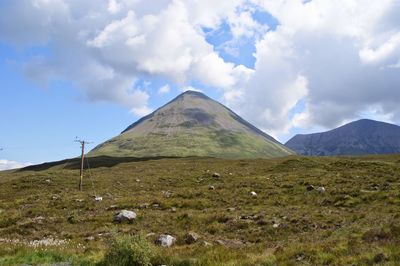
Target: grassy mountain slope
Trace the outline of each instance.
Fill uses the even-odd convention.
[[[284,156],[294,153],[268,135],[253,126],[219,103],[198,92],[189,91],[182,94],[169,103],[130,126],[118,136],[94,148],[88,155],[97,156],[103,155],[124,157],[128,156],[141,157],[172,156],[176,157],[197,156],[203,156],[229,158],[264,158]]]
[[[385,154],[389,154],[400,153],[400,127],[392,124],[370,120],[362,119],[323,133],[308,134],[295,136],[284,145],[302,155],[322,156],[343,155]]]
[[[400,217],[398,213],[400,206],[400,156],[384,156],[349,158],[308,158],[292,157],[273,159],[243,160],[199,158],[170,159],[90,158],[91,178],[85,173],[83,192],[78,192],[79,160],[72,160],[29,168],[23,171],[0,172],[0,265],[44,264],[71,260],[77,265],[93,265],[103,258],[110,234],[129,235],[143,234],[151,244],[158,234],[167,233],[177,237],[176,245],[168,249],[156,248],[158,257],[153,259],[154,265],[312,265],[400,265]],[[120,209],[134,210],[138,215],[136,222],[129,224],[116,224],[112,222],[113,216]],[[33,241],[50,238],[65,241],[58,246],[35,246]],[[201,240],[194,244],[185,244],[184,235],[192,230],[201,236]],[[326,187],[326,193],[306,190],[309,185]],[[93,194],[102,196],[104,201],[94,202]],[[218,180],[212,177],[213,171],[222,174]],[[256,191],[257,197],[251,197],[250,191]],[[209,190],[211,184],[216,190]]]

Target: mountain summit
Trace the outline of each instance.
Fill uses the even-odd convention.
[[[366,119],[362,119],[345,125],[335,129],[326,132],[302,135],[296,135],[284,145],[302,155],[322,156],[341,155],[385,154],[400,153],[400,127],[392,124]]]
[[[195,156],[205,156],[227,158],[263,158],[283,156],[293,154],[293,152],[268,135],[240,117],[228,108],[199,92],[187,91],[152,113],[140,119],[128,127],[119,135],[94,148],[88,155],[93,156],[103,155],[121,157],[145,157],[168,156],[180,157]]]

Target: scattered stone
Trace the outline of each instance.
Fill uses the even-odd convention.
[[[84,200],[82,199],[75,199],[76,202],[84,202]]]
[[[153,208],[159,208],[160,205],[156,203],[152,204]]]
[[[177,211],[176,207],[172,207],[171,210],[171,212],[175,213]]]
[[[317,191],[322,194],[326,192],[326,189],[323,187],[319,187],[318,186]]]
[[[54,195],[52,196],[52,200],[58,200],[60,198],[58,196]]]
[[[51,180],[50,179],[46,179],[45,182],[50,184],[51,182]]]
[[[96,240],[95,239],[95,237],[91,236],[89,236],[85,238],[86,243],[87,242]]]
[[[142,203],[144,204],[140,204],[139,207],[141,209],[146,209],[151,205],[148,203]]]
[[[234,173],[229,173],[230,176],[234,175],[232,174]]]
[[[216,240],[215,242],[219,245],[225,246],[226,245],[226,241],[222,240]]]
[[[140,179],[136,179],[136,182],[140,182],[141,180]]]
[[[99,202],[103,200],[103,197],[99,196],[97,196],[94,198],[96,202]]]
[[[315,189],[313,185],[307,185],[306,189],[308,190],[306,191],[311,191]]]
[[[215,187],[211,185],[210,187],[209,185],[209,190],[215,190]]]
[[[257,215],[242,215],[241,214],[240,219],[245,220],[259,220],[261,217]]]
[[[231,212],[233,212],[237,209],[233,207],[230,207],[226,209],[228,210],[226,211]]]
[[[215,178],[219,178],[222,176],[218,173],[216,172],[212,174],[212,177]]]
[[[251,191],[250,194],[252,197],[257,197],[257,193],[253,191]]]
[[[163,247],[170,247],[176,242],[176,238],[170,235],[162,234],[156,239],[155,244],[159,245]]]
[[[135,212],[126,210],[123,210],[119,212],[114,216],[114,222],[116,222],[120,223],[126,221],[130,223],[131,223],[135,220],[137,216]]]
[[[272,227],[276,229],[277,228],[281,225],[278,223],[273,223]]]
[[[200,239],[200,236],[196,233],[194,232],[190,232],[186,234],[184,238],[185,239],[185,243],[188,244],[192,244],[196,242]]]

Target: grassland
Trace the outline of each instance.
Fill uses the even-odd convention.
[[[114,235],[142,235],[151,245],[158,234],[167,233],[177,237],[177,243],[171,248],[151,247],[156,255],[152,260],[152,264],[182,265],[400,265],[400,155],[349,158],[309,158],[292,156],[278,159],[230,160],[207,158],[162,159],[138,160],[131,158],[90,158],[91,171],[86,173],[83,193],[78,191],[78,160],[73,160],[31,168],[23,171],[0,172],[0,265],[41,264],[68,261],[75,265],[94,265],[103,260],[110,237]],[[116,224],[112,222],[114,213],[121,209],[134,210],[139,216],[133,224]],[[197,232],[202,239],[194,244],[185,244],[184,237],[187,232]],[[311,186],[326,188],[326,193],[311,190]],[[103,196],[103,202],[94,202],[93,195]],[[220,178],[211,177],[214,172],[220,173]],[[250,195],[251,190],[257,192],[256,198]],[[50,241],[49,246],[42,245],[43,241]]]

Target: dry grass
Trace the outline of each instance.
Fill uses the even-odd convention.
[[[92,160],[91,178],[85,178],[84,192],[77,191],[79,169],[75,161],[22,171],[0,173],[0,239],[0,264],[10,265],[33,261],[37,263],[56,261],[65,261],[68,257],[76,264],[94,264],[102,259],[110,233],[139,235],[168,233],[177,237],[177,244],[169,249],[162,249],[159,262],[174,265],[369,265],[377,264],[396,265],[400,263],[400,156],[390,156],[327,158],[290,157],[267,160],[228,160],[207,158],[163,159],[145,160],[101,158]],[[135,210],[139,216],[134,224],[114,224],[112,220],[114,213],[121,209]],[[69,241],[64,246],[31,247],[29,241],[51,238]],[[202,236],[201,241],[192,245],[184,244],[184,235],[191,230]],[[306,190],[309,185],[326,187],[326,193]],[[102,202],[94,202],[94,194],[104,197]],[[222,178],[212,178],[212,172],[219,172]],[[19,243],[5,243],[6,240],[19,240]],[[257,197],[250,197],[250,191],[256,191]],[[154,236],[148,236],[148,242],[154,242]],[[216,190],[208,190],[211,184]],[[217,244],[223,239],[224,245]],[[280,225],[274,229],[273,223]],[[213,245],[204,245],[204,241]]]

